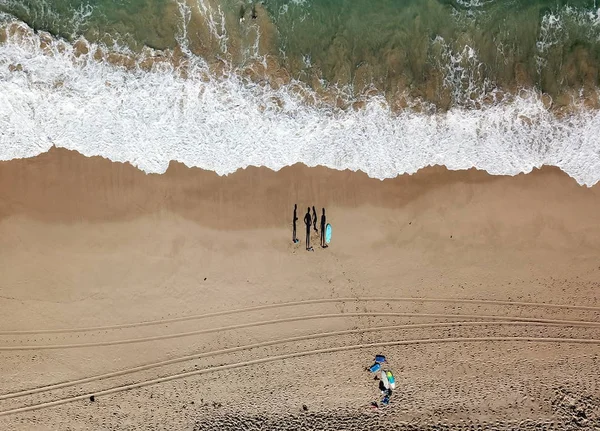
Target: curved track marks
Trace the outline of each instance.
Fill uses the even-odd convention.
[[[470,326],[539,326],[546,327],[550,326],[567,327],[571,326],[557,323],[521,322],[504,322],[494,321],[472,322],[448,322],[381,326],[319,333],[280,339],[223,349],[183,356],[171,359],[130,368],[118,371],[41,387],[27,390],[0,395],[0,400],[11,399],[87,383],[126,375],[155,368],[198,359],[257,348],[293,342],[304,341],[322,338],[380,331],[405,330],[427,328],[440,328]]]
[[[108,395],[124,391],[167,382],[192,376],[206,374],[212,372],[226,370],[277,361],[313,355],[348,351],[369,348],[441,343],[496,342],[524,342],[547,343],[594,344],[600,345],[600,339],[554,338],[514,337],[479,337],[475,338],[432,338],[416,340],[407,340],[351,345],[331,348],[310,350],[241,362],[175,374],[155,379],[142,381],[137,383],[119,386],[109,389],[61,399],[49,402],[7,410],[0,412],[0,416],[26,412],[57,406],[88,398],[92,395],[97,396]]]
[[[412,313],[377,312],[368,312],[366,313],[343,313],[321,314],[255,322],[221,327],[211,328],[165,335],[99,342],[43,345],[0,346],[0,351],[50,350],[120,345],[179,338],[203,334],[283,323],[322,319],[358,317],[399,317],[422,318],[469,319],[482,319],[494,321],[523,322],[553,324],[567,326],[594,327],[600,327],[600,322],[586,321],[578,321],[530,318],[517,316],[506,316],[462,314]]]
[[[158,325],[220,316],[279,308],[315,304],[349,302],[416,302],[466,304],[493,305],[533,307],[579,310],[600,312],[600,307],[576,305],[539,303],[531,302],[507,301],[468,299],[436,298],[402,297],[391,298],[379,297],[348,297],[346,298],[335,298],[317,299],[270,304],[222,311],[167,319],[162,319],[133,323],[92,327],[36,330],[0,331],[0,335],[28,335],[54,333],[61,333],[84,332],[119,329],[146,326]]]

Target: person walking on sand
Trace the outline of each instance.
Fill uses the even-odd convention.
[[[304,218],[304,220],[306,227],[306,250],[308,251],[311,249],[310,244],[310,230],[312,223],[312,218],[310,212],[310,208],[311,207],[307,208],[307,212]]]
[[[321,237],[320,235],[321,243],[321,247],[326,249],[327,245],[325,242],[325,238],[326,222],[325,208],[322,209],[322,214],[320,222],[321,232]]]
[[[315,232],[318,233],[317,224],[318,217],[317,216],[316,211],[314,206],[312,207],[313,221],[313,227]]]
[[[293,243],[295,243],[299,242],[297,239],[297,227],[296,223],[298,219],[297,214],[297,204],[294,205],[293,218]]]

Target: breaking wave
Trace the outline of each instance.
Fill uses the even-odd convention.
[[[129,162],[148,173],[164,173],[171,159],[225,175],[248,166],[265,166],[274,170],[299,162],[310,166],[321,165],[336,169],[362,170],[372,177],[382,179],[416,171],[430,165],[444,165],[452,170],[476,168],[495,174],[513,175],[546,165],[557,166],[584,185],[590,186],[600,181],[600,112],[574,100],[569,112],[556,113],[549,109],[550,103],[534,90],[523,90],[511,97],[498,97],[477,107],[456,106],[444,111],[422,105],[418,108],[394,109],[385,97],[376,93],[362,99],[360,105],[340,107],[319,101],[320,94],[293,78],[279,87],[251,80],[238,73],[216,73],[198,56],[185,59],[185,73],[173,61],[160,61],[160,54],[149,49],[136,55],[122,50],[134,60],[127,67],[110,60],[106,49],[83,40],[71,43],[32,31],[25,23],[13,23],[5,27],[0,46],[0,160],[35,156],[54,146],[75,150],[87,156],[98,155],[114,161]],[[462,61],[476,61],[476,53],[467,47],[464,52],[451,54],[458,72]],[[453,85],[459,85],[466,77],[457,72],[446,79]]]

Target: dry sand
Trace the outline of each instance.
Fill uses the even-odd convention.
[[[165,175],[146,175],[131,166],[57,149],[33,159],[0,162],[0,430],[126,430],[447,429],[597,429],[600,425],[599,359],[600,349],[600,188],[584,188],[556,169],[547,168],[517,177],[494,177],[478,171],[449,172],[439,167],[381,182],[357,173],[293,166],[277,172],[252,167],[226,177],[173,163]],[[331,247],[308,252],[291,242],[291,215],[294,202],[299,204],[299,237],[303,237],[302,219],[306,205],[325,206],[334,232]],[[374,412],[368,405],[381,398],[372,375],[364,371],[376,353],[385,353],[398,382],[389,407]]]

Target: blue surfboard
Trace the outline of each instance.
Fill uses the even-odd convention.
[[[325,241],[328,245],[330,243],[332,234],[332,229],[331,224],[328,223],[326,226],[325,233]]]

